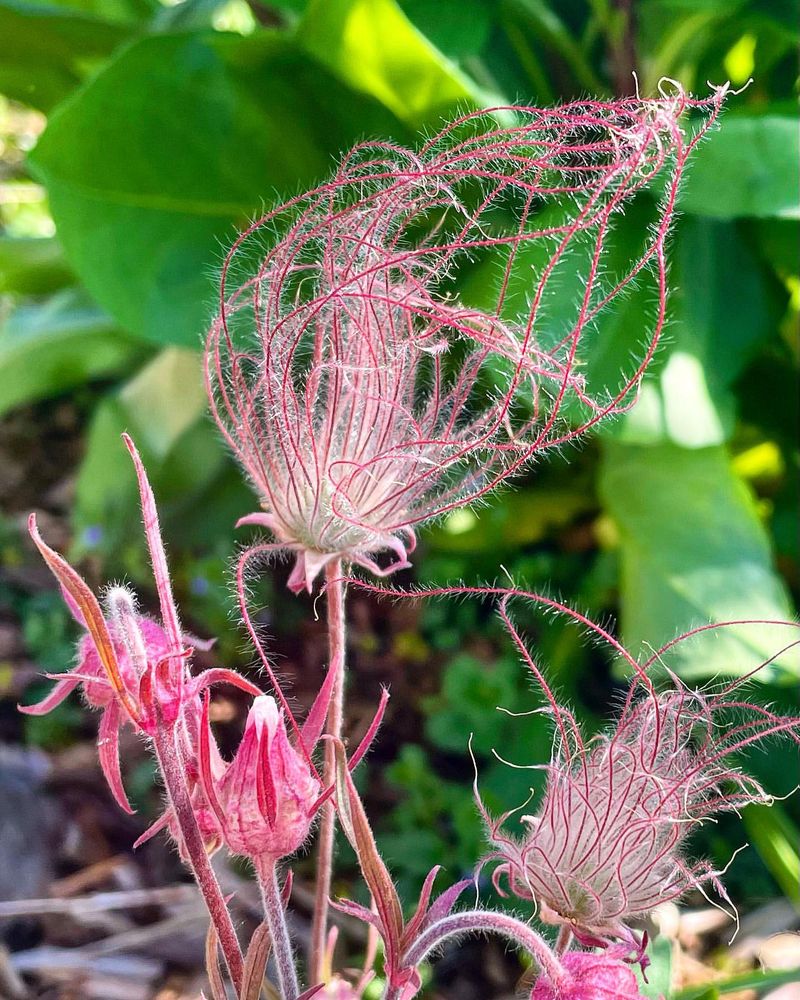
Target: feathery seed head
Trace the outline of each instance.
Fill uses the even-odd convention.
[[[518,842],[492,829],[502,863],[494,876],[506,875],[512,893],[538,902],[542,918],[569,925],[581,943],[600,946],[618,938],[641,955],[644,948],[625,924],[630,919],[646,915],[658,905],[711,882],[724,896],[717,872],[705,861],[689,862],[684,845],[690,833],[708,817],[770,799],[756,781],[737,769],[730,757],[749,744],[783,732],[800,742],[800,720],[777,716],[760,706],[744,704],[730,696],[735,686],[714,694],[688,690],[677,682],[675,688],[659,694],[641,679],[631,690],[614,729],[585,742],[574,718],[565,708],[556,709],[556,745],[541,806],[535,817],[524,817],[529,832]]]
[[[463,116],[413,151],[388,142],[355,146],[325,184],[272,210],[238,237],[223,266],[220,311],[207,339],[207,385],[218,424],[256,489],[263,511],[244,520],[268,527],[276,546],[296,554],[289,587],[308,590],[324,564],[339,556],[381,575],[406,566],[416,524],[484,495],[547,449],[560,446],[631,403],[663,326],[666,297],[664,245],[684,164],[699,136],[716,116],[726,91],[722,87],[705,101],[694,101],[680,90],[653,100],[583,101],[551,109],[503,108]],[[650,287],[655,305],[643,327],[638,358],[619,378],[593,378],[591,360],[605,313],[634,282]],[[612,253],[613,230],[625,206],[660,172],[667,176],[663,197],[645,227],[637,257],[622,261]],[[706,123],[687,139],[677,121],[687,107],[701,111]]]

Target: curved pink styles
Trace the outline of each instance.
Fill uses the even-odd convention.
[[[667,295],[665,245],[683,168],[695,144],[717,115],[726,90],[720,87],[708,100],[693,100],[679,90],[653,100],[583,101],[551,109],[509,107],[467,114],[412,151],[385,141],[355,146],[325,184],[278,207],[251,225],[235,242],[223,266],[219,310],[206,344],[207,384],[217,422],[255,488],[264,511],[243,520],[268,527],[276,547],[296,553],[290,588],[308,590],[329,561],[340,557],[382,575],[407,565],[417,524],[483,496],[546,450],[564,444],[631,404],[661,334]],[[592,365],[610,347],[605,315],[635,286],[645,289],[647,305],[633,343],[610,345],[620,360]],[[624,210],[658,176],[660,198],[650,205],[635,258],[624,258],[613,232]],[[692,109],[700,120],[684,129],[678,119]]]
[[[774,736],[786,735],[800,744],[800,719],[776,715],[764,707],[742,700],[738,693],[742,679],[715,691],[688,690],[675,676],[669,689],[658,691],[644,668],[635,664],[637,674],[613,728],[585,740],[575,717],[555,700],[501,603],[500,614],[525,661],[544,688],[555,725],[555,743],[542,802],[535,816],[522,817],[528,832],[521,840],[505,835],[500,822],[488,821],[500,864],[493,874],[496,882],[504,875],[513,894],[537,902],[541,919],[565,925],[583,945],[605,947],[618,940],[641,961],[647,940],[639,941],[626,924],[630,919],[644,916],[663,903],[710,884],[727,900],[718,872],[705,861],[689,861],[686,852],[687,837],[704,821],[724,811],[738,811],[747,804],[772,801],[756,780],[736,768],[736,752]]]
[[[570,951],[560,957],[564,972],[564,978],[555,985],[545,973],[538,979],[529,1000],[646,1000],[638,987],[637,980],[631,969],[620,961],[607,955],[580,951]]]

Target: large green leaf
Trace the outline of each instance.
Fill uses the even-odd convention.
[[[671,442],[687,448],[707,447],[725,442],[734,426],[736,404],[730,387],[753,356],[755,348],[769,336],[779,318],[782,304],[780,286],[759,260],[740,224],[724,221],[687,217],[678,225],[672,252],[670,320],[663,346],[642,389],[641,398],[625,419],[609,427],[610,434],[631,443]]]
[[[746,216],[761,217],[800,218],[800,128],[797,117],[767,115],[762,117],[742,116],[723,119],[722,127],[702,144],[697,151],[680,202],[682,208],[695,214],[727,219]]]
[[[19,306],[0,328],[0,415],[21,404],[66,391],[91,379],[124,371],[140,361],[144,353],[142,345],[120,332],[112,320],[80,291],[66,288],[45,302]]]
[[[128,36],[128,29],[85,12],[17,0],[0,0],[0,93],[43,110],[48,110],[70,93]]]
[[[398,5],[424,36],[442,52],[454,59],[477,56],[488,40],[491,32],[494,9],[493,0],[437,0],[435,5],[426,0],[399,0]]]
[[[481,101],[475,85],[419,32],[393,0],[312,0],[298,29],[298,39],[305,48],[351,86],[378,99],[404,121],[415,127],[436,123],[443,114],[451,112],[459,103]]]
[[[744,823],[749,838],[785,895],[800,911],[800,831],[780,803],[769,805],[750,805],[743,812]]]
[[[227,243],[265,201],[312,184],[331,169],[333,158],[363,133],[406,135],[396,119],[374,101],[347,88],[284,37],[265,33],[247,38],[225,35],[171,35],[145,38],[129,48],[53,116],[32,157],[32,167],[47,187],[60,238],[73,265],[91,292],[127,329],[160,343],[198,344],[214,305],[215,272]]]
[[[788,619],[792,614],[785,589],[772,567],[769,543],[750,494],[732,471],[724,448],[683,449],[670,445],[639,447],[613,443],[606,446],[599,487],[607,510],[617,524],[621,538],[622,574],[622,633],[634,653],[660,646],[678,634],[705,623],[744,619]],[[774,654],[796,636],[777,626],[748,625],[708,632],[690,642],[679,644],[667,662],[684,678],[744,674]],[[762,681],[800,676],[799,652],[794,648],[759,673]]]

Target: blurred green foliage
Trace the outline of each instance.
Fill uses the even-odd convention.
[[[53,0],[0,0],[0,414],[66,395],[90,380],[100,380],[89,409],[73,514],[73,556],[97,559],[105,577],[125,574],[147,587],[133,482],[118,433],[134,433],[153,477],[188,618],[224,635],[229,604],[224,574],[235,545],[232,522],[254,504],[207,420],[198,359],[204,328],[214,311],[215,279],[227,243],[260,208],[320,180],[340,153],[361,136],[408,141],[460,108],[503,102],[545,103],[633,90],[632,70],[645,96],[667,75],[702,93],[708,80],[752,85],[729,101],[720,127],[701,147],[684,186],[670,253],[673,286],[667,336],[636,408],[580,450],[555,458],[483,508],[455,513],[427,533],[414,572],[421,583],[492,580],[503,566],[518,583],[553,589],[594,616],[617,615],[624,640],[638,653],[698,624],[738,617],[789,617],[798,594],[796,390],[800,217],[796,67],[800,20],[792,0],[398,0]],[[438,860],[458,871],[474,863],[481,832],[470,799],[471,766],[465,752],[470,731],[487,801],[495,812],[522,804],[541,772],[511,770],[491,755],[514,746],[516,763],[541,763],[548,757],[545,725],[495,712],[495,704],[519,711],[536,705],[521,667],[502,650],[500,632],[466,604],[428,607],[423,618],[426,652],[444,666],[440,693],[421,702],[421,743],[400,748],[385,777],[399,801],[380,822],[384,845],[401,879],[412,885]],[[591,727],[606,713],[615,681],[603,656],[556,623],[532,632],[541,658]],[[765,626],[706,634],[666,664],[692,682],[744,674],[779,650],[786,636]],[[796,866],[797,805],[789,801],[783,811],[748,823],[763,864],[786,891]],[[612,372],[636,342],[642,317],[653,305],[636,289],[604,327],[596,364]],[[793,705],[799,669],[796,651],[782,655],[760,674],[761,697]],[[634,254],[642,202],[619,225],[614,252]],[[28,633],[43,627],[60,641],[61,625],[42,626],[47,609],[27,608]],[[485,279],[477,265],[463,292],[478,302]],[[463,652],[470,635],[491,643],[479,658]],[[50,655],[33,633],[29,649],[48,667]],[[223,653],[239,654],[236,636],[223,642]]]

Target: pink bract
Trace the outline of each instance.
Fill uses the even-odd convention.
[[[547,449],[561,446],[630,404],[660,337],[666,306],[665,246],[682,170],[695,143],[719,109],[726,89],[720,88],[707,101],[694,101],[680,90],[655,100],[583,101],[552,109],[504,108],[465,115],[414,151],[388,142],[360,144],[344,157],[329,182],[270,211],[238,237],[223,266],[219,315],[209,334],[206,355],[208,389],[218,424],[254,486],[263,510],[243,520],[269,529],[276,548],[295,553],[289,587],[309,590],[324,565],[339,557],[382,575],[408,565],[416,525],[484,495]],[[638,355],[625,371],[593,380],[591,368],[604,314],[635,283],[652,289],[653,309],[641,319]],[[612,231],[627,204],[661,172],[666,178],[637,257],[621,262],[611,257]],[[552,312],[550,301],[565,280],[574,285],[574,308]],[[687,107],[704,112],[705,122],[688,138],[678,122]]]

